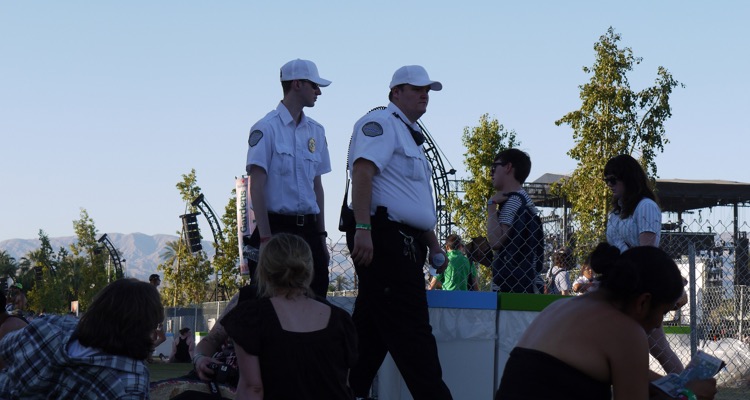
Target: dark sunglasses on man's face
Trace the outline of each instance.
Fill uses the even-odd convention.
[[[607,176],[603,178],[603,181],[609,186],[615,186],[618,180],[619,179],[615,176]]]
[[[319,85],[317,83],[307,80],[303,80],[303,82],[306,82],[310,84],[314,91],[319,89]]]
[[[496,169],[498,166],[503,167],[507,165],[509,163],[507,162],[496,162],[491,165],[491,174],[494,174]]]

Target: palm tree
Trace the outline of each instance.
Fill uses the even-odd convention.
[[[10,256],[8,252],[3,249],[0,253],[0,277],[10,277],[15,278],[19,265],[15,258]]]
[[[164,250],[160,256],[163,261],[167,264],[172,265],[178,260],[180,253],[182,249],[182,245],[180,240],[171,241],[167,242]]]

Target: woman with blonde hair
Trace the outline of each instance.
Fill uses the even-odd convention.
[[[240,373],[237,394],[237,399],[352,399],[353,395],[348,385],[348,371],[357,359],[355,328],[349,314],[345,311],[313,296],[310,286],[313,272],[313,263],[310,248],[302,238],[293,234],[279,233],[270,239],[261,253],[256,273],[259,286],[259,298],[239,303],[221,322],[228,334],[235,342]]]

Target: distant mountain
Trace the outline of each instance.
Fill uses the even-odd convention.
[[[147,280],[150,274],[157,273],[156,268],[158,264],[162,262],[161,255],[164,251],[168,242],[178,240],[178,236],[159,234],[150,236],[140,233],[125,234],[113,233],[107,233],[107,236],[119,253],[121,260],[125,260],[123,267],[125,276],[143,280]],[[40,247],[41,243],[38,239],[11,239],[0,242],[0,250],[4,250],[17,260]],[[55,253],[62,247],[69,251],[71,245],[78,239],[74,236],[50,238],[50,242]],[[212,243],[208,241],[203,241],[203,248],[210,258],[214,255],[214,249]]]

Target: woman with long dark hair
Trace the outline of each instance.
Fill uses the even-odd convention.
[[[658,199],[650,187],[649,181],[641,165],[631,155],[623,154],[611,158],[605,165],[603,178],[612,193],[612,208],[608,218],[606,234],[608,243],[618,248],[622,251],[639,246],[649,246],[658,247],[660,242],[661,220],[661,211],[658,204]],[[682,362],[672,349],[661,327],[649,335],[651,354],[656,358],[667,373],[680,373],[684,368]],[[681,307],[685,302],[680,302],[675,307]]]
[[[636,246],[651,246],[658,247],[660,239],[661,221],[661,213],[656,196],[650,187],[648,179],[641,165],[631,156],[625,154],[612,157],[604,167],[604,180],[612,193],[612,208],[608,218],[607,229],[606,233],[608,242],[623,251]]]
[[[672,309],[682,293],[682,281],[679,270],[674,261],[662,250],[648,246],[635,247],[621,254],[615,247],[602,242],[591,255],[591,267],[599,276],[599,288],[581,296],[556,301],[545,308],[534,320],[524,333],[510,354],[495,398],[505,400],[547,399],[610,400],[645,400],[649,398],[649,357],[647,334],[661,326],[664,313]],[[700,399],[712,399],[715,393],[715,379],[688,382],[689,393]]]

